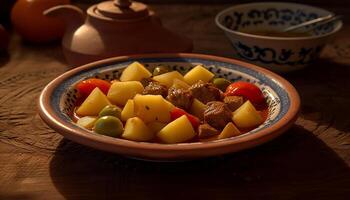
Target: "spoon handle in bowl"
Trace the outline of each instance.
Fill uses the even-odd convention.
[[[332,15],[326,15],[328,16],[320,17],[315,19],[300,23],[300,24],[293,26],[287,28],[282,31],[283,32],[288,32],[293,31],[300,28],[310,25],[317,23],[318,23],[330,20],[331,19],[336,16]]]

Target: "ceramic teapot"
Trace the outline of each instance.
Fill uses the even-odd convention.
[[[178,35],[162,27],[159,19],[148,8],[145,4],[138,2],[131,2],[128,0],[117,0],[113,1],[107,1],[99,3],[88,8],[86,18],[84,13],[80,8],[70,5],[64,5],[56,6],[44,11],[44,14],[51,17],[60,17],[68,24],[62,41],[63,51],[68,62],[73,65],[79,65],[109,57],[133,54],[156,53],[166,53],[189,52],[192,50],[192,41],[184,37]]]

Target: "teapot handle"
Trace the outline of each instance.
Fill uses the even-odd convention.
[[[71,5],[59,5],[50,8],[44,11],[43,13],[45,16],[54,17],[60,18],[64,20],[67,25],[67,28],[70,29],[74,29],[78,27],[83,24],[85,19],[85,15],[83,11],[79,8],[75,6]]]

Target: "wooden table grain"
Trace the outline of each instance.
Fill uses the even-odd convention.
[[[350,199],[350,41],[350,26],[346,25],[331,43],[325,48],[319,61],[307,69],[283,76],[296,87],[300,94],[302,102],[301,113],[295,125],[283,135],[268,143],[252,149],[229,155],[187,162],[173,163],[155,163],[133,160],[116,155],[92,149],[67,140],[46,126],[37,114],[37,98],[43,87],[51,80],[70,68],[65,62],[59,44],[40,46],[29,45],[21,42],[18,35],[13,33],[8,57],[2,56],[0,60],[0,199],[168,199]],[[233,53],[230,44],[223,34],[215,25],[213,19],[216,13],[226,7],[228,4],[192,5],[172,4],[151,6],[163,20],[164,25],[175,32],[186,35],[194,40],[194,52],[230,57]],[[328,8],[345,14],[344,7],[335,7]],[[349,15],[343,19],[349,22]]]

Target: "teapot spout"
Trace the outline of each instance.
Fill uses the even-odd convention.
[[[69,5],[58,5],[60,6],[55,6],[48,9],[43,12],[44,15],[50,17],[54,17],[61,18],[67,25],[67,30],[74,30],[78,27],[80,26],[84,23],[85,15],[83,11],[79,8],[75,6]]]

